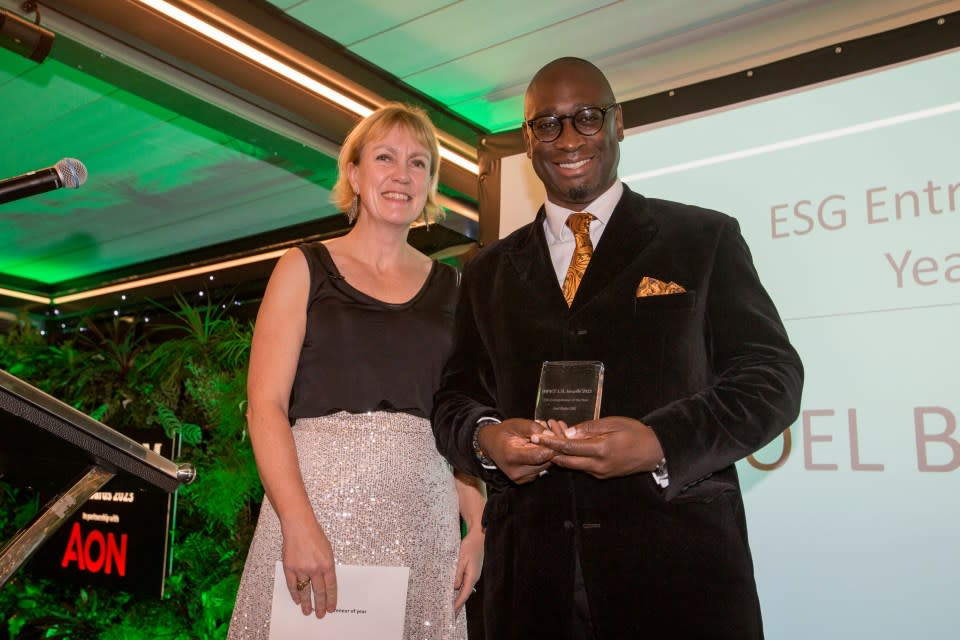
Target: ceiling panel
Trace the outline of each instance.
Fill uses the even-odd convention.
[[[387,2],[380,0],[353,0],[346,2],[332,2],[328,0],[307,0],[299,2],[291,2],[287,0],[270,0],[272,4],[286,11],[291,17],[311,26],[327,36],[341,43],[354,44],[372,36],[408,23],[433,12],[442,10],[447,7],[465,3],[446,0],[394,0]]]
[[[342,42],[353,52],[409,82],[417,74],[422,74],[438,67],[460,68],[462,59],[515,40],[522,39],[561,23],[578,20],[591,13],[621,3],[604,1],[564,0],[544,4],[535,11],[515,12],[517,0],[498,0],[476,1],[467,0],[448,5],[442,9],[422,16],[409,22],[395,25],[359,42]],[[469,84],[460,78],[455,84],[460,87],[469,87],[474,93],[486,91],[489,87]],[[493,16],[510,16],[498,21],[486,28]],[[501,70],[506,75],[517,74],[512,66]],[[457,33],[456,38],[442,38],[439,34]],[[498,78],[487,78],[483,83],[496,82]],[[439,98],[441,93],[425,92]],[[422,89],[415,80],[410,83]],[[465,30],[462,25],[472,25]]]

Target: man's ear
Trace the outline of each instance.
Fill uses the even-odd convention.
[[[624,128],[623,123],[622,108],[620,104],[617,104],[615,111],[615,118],[616,126],[617,140],[621,142],[624,140]]]
[[[532,159],[532,152],[533,140],[527,124],[523,123],[521,128],[524,144],[526,155],[528,159]]]

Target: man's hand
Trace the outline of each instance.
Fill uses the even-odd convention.
[[[658,439],[652,429],[638,420],[620,416],[609,416],[599,419],[581,423],[571,428],[561,421],[548,420],[548,429],[542,430],[532,438],[534,442],[555,452],[551,462],[555,465],[588,473],[599,479],[619,477],[641,472],[653,471],[663,458],[664,454]]]
[[[478,442],[485,455],[494,461],[498,468],[514,482],[520,484],[527,483],[537,478],[539,473],[551,466],[551,460],[557,453],[552,449],[532,442],[530,437],[543,432],[544,426],[531,420],[513,418],[500,423],[488,424],[481,427],[478,433]]]

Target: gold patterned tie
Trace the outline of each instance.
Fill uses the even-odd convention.
[[[565,224],[573,231],[575,242],[575,249],[562,286],[562,291],[568,305],[572,305],[575,295],[592,255],[593,248],[589,233],[590,222],[596,218],[590,213],[583,212],[570,214]]]

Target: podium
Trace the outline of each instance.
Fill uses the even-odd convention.
[[[109,480],[119,473],[131,474],[169,493],[194,480],[197,473],[191,464],[177,464],[10,374],[0,369],[0,477],[6,481],[60,492],[31,522],[12,537],[0,550],[0,589],[51,535]]]

